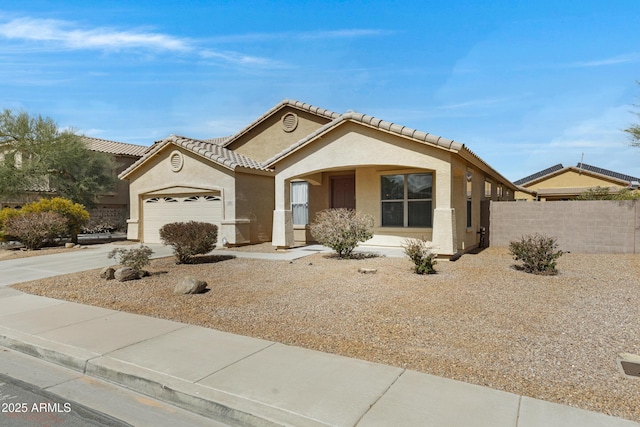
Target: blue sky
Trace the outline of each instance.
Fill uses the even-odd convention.
[[[632,112],[640,101],[640,8],[636,0],[528,1],[301,1],[60,1],[26,0],[0,3],[0,107],[52,117],[61,127],[71,127],[89,136],[144,145],[174,133],[203,139],[234,134],[283,99],[295,99],[337,112],[357,111],[462,142],[506,177],[513,181],[555,164],[576,165],[584,152],[584,163],[640,177],[640,148],[630,147],[628,135],[621,130],[640,120]]]

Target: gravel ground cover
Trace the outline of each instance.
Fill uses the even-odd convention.
[[[505,248],[490,248],[477,254],[466,254],[456,262],[438,261],[436,275],[422,276],[414,274],[408,258],[370,258],[343,261],[324,254],[316,254],[291,262],[208,256],[191,265],[176,265],[173,258],[154,259],[148,269],[152,276],[133,282],[102,281],[97,270],[15,285],[25,292],[183,322],[406,368],[634,420],[640,422],[640,380],[623,375],[616,361],[620,353],[640,354],[640,255],[591,255],[567,253],[558,260],[558,276],[534,276],[512,268],[514,262]],[[177,280],[188,274],[207,281],[210,290],[204,294],[177,296],[172,293]],[[361,267],[378,269],[376,274],[357,273]],[[243,250],[271,250],[268,245]]]

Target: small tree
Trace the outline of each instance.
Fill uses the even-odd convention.
[[[637,123],[630,126],[626,129],[623,130],[628,133],[631,141],[631,145],[633,146],[640,147],[640,124]],[[635,113],[639,118],[640,118],[640,113]],[[640,80],[636,83],[640,84]]]
[[[558,247],[556,239],[538,234],[521,237],[521,241],[511,241],[509,245],[509,251],[516,261],[523,260],[523,265],[522,269],[526,272],[541,275],[557,275],[556,260],[563,255],[563,251],[557,249]]]
[[[0,113],[0,145],[3,155],[0,161],[0,197],[8,198],[29,195],[47,195],[52,192],[86,206],[93,207],[97,196],[113,189],[117,181],[111,172],[116,166],[113,158],[105,153],[90,150],[86,140],[72,130],[61,130],[51,118],[39,116],[31,116],[25,112],[16,113],[6,109]]]
[[[341,209],[330,209],[318,212],[315,218],[315,222],[311,224],[310,229],[312,236],[321,244],[333,249],[337,253],[340,258],[349,258],[359,242],[363,242],[373,237],[373,231],[374,220],[372,216],[359,213],[353,210],[340,208]]]
[[[54,212],[29,212],[7,219],[5,227],[5,234],[15,237],[24,244],[27,249],[39,249],[65,233],[67,226],[67,220],[62,216]]]
[[[218,227],[214,224],[203,222],[190,221],[188,222],[180,222],[165,224],[159,231],[162,242],[166,245],[172,246],[176,257],[179,263],[190,263],[195,255],[210,253],[216,247]]]
[[[402,245],[405,253],[413,262],[415,266],[415,272],[418,274],[435,274],[436,272],[434,267],[437,262],[436,261],[437,254],[425,239],[406,239]]]
[[[152,249],[144,245],[140,245],[139,248],[126,249],[124,248],[116,248],[109,252],[108,257],[110,259],[117,259],[120,265],[132,268],[142,273],[144,267],[150,264],[150,257],[153,253]]]

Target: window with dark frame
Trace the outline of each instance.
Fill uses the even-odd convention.
[[[432,227],[432,203],[433,175],[429,173],[416,173],[414,174],[405,174],[385,175],[381,176],[381,193],[382,227]]]

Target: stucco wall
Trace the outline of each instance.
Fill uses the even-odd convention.
[[[210,162],[203,162],[200,157],[190,152],[170,144],[150,159],[130,176],[130,214],[128,222],[128,238],[134,240],[140,239],[140,233],[143,228],[142,219],[141,204],[143,195],[153,194],[157,195],[168,194],[186,194],[210,191],[219,191],[224,203],[224,219],[235,218],[235,193],[234,172],[223,167],[214,165]],[[172,170],[169,156],[175,151],[179,151],[183,156],[183,166],[177,173]]]
[[[519,240],[522,235],[538,233],[557,238],[560,250],[583,253],[637,253],[640,249],[639,235],[640,209],[638,201],[559,201],[557,202],[491,202],[490,209],[491,222],[490,239],[490,246],[508,246],[510,241]]]
[[[313,132],[325,124],[329,122],[329,119],[305,112],[291,107],[287,107],[278,112],[258,125],[247,134],[242,136],[227,147],[230,149],[260,162],[265,161]],[[298,118],[298,122],[296,128],[292,131],[288,132],[284,130],[280,119],[287,113],[294,113]]]

